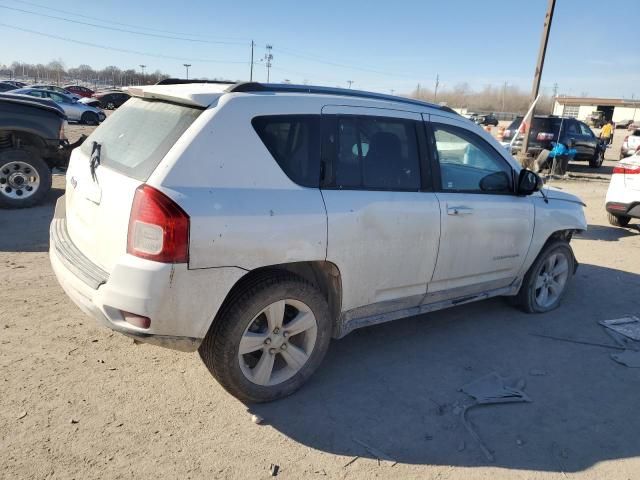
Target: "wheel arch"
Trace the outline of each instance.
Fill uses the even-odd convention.
[[[303,261],[259,267],[248,272],[235,282],[227,294],[209,328],[209,332],[219,320],[220,315],[224,314],[226,307],[236,299],[240,293],[265,280],[279,273],[291,273],[307,281],[317,287],[326,298],[331,315],[332,329],[332,337],[337,336],[342,303],[342,283],[339,269],[334,263],[326,261]]]

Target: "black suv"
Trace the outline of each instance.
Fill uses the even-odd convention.
[[[535,116],[530,129],[529,138],[529,153],[536,156],[544,149],[551,150],[553,147],[552,142],[560,142],[566,145],[570,139],[574,140],[573,144],[576,151],[575,160],[588,161],[591,168],[599,168],[602,164],[606,147],[586,124],[573,118],[567,118],[548,115],[550,116]],[[512,154],[517,154],[522,146],[523,137],[522,133],[518,133],[523,117],[518,115],[504,132],[503,141],[509,143],[515,134],[519,134],[512,147]]]
[[[474,114],[470,119],[479,125],[488,126],[488,125],[497,126],[499,122],[496,116],[492,113],[488,114]]]
[[[21,208],[35,205],[40,202],[51,188],[51,172],[54,167],[67,168],[71,150],[84,141],[84,135],[77,143],[69,144],[65,136],[64,128],[67,118],[62,108],[50,100],[11,94],[0,94],[0,208]]]

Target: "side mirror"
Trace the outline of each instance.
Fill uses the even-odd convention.
[[[541,190],[543,186],[543,181],[541,177],[534,172],[530,170],[526,169],[522,169],[519,174],[518,178],[517,189],[517,194],[525,196],[530,195],[537,191]]]

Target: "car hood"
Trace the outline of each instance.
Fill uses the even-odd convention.
[[[545,185],[543,188],[543,192],[546,197],[550,200],[557,200],[566,201],[586,206],[586,204],[577,196],[570,193],[564,191],[558,187],[549,186]],[[537,195],[542,196],[541,192],[537,192]]]

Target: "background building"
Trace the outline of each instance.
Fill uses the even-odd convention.
[[[553,113],[555,115],[572,117],[584,121],[588,121],[594,112],[602,112],[602,116],[604,120],[611,120],[615,123],[622,123],[640,120],[640,101],[632,99],[597,98],[560,96],[555,99]]]

